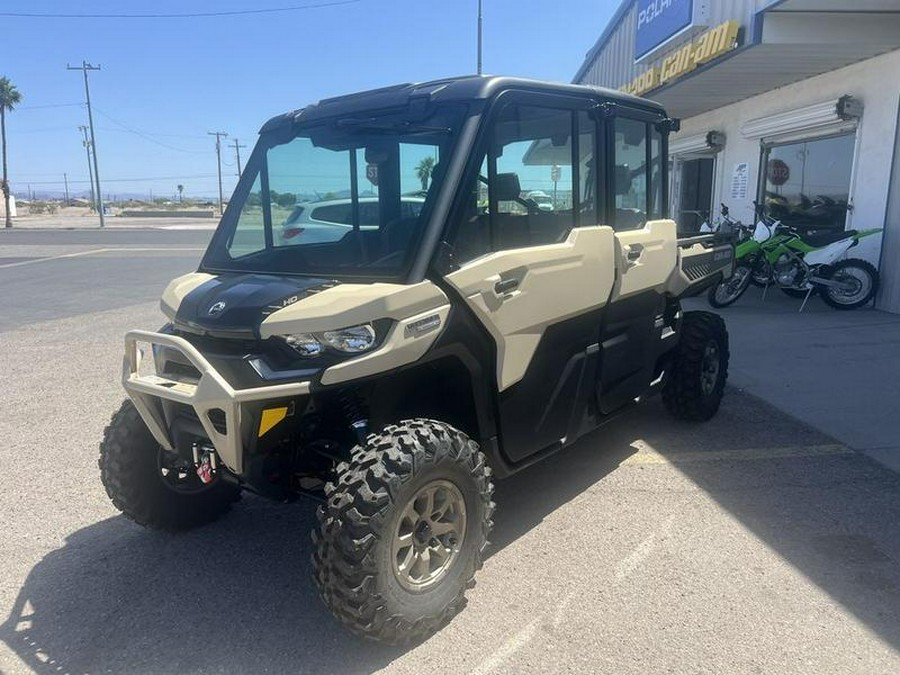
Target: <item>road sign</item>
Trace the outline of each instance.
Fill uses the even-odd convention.
[[[782,159],[773,159],[768,162],[767,171],[767,177],[770,183],[776,186],[782,186],[790,179],[790,168]]]
[[[366,169],[366,177],[374,186],[378,185],[378,164],[367,164]]]
[[[561,175],[561,170],[558,165],[554,164],[551,170],[551,180],[554,182],[559,182]]]

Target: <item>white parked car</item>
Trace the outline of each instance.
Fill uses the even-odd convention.
[[[336,242],[352,230],[352,200],[348,198],[298,204],[282,224],[279,236],[281,245]],[[360,229],[373,230],[379,228],[379,202],[377,197],[359,197]],[[425,199],[421,197],[401,196],[401,218],[417,218],[421,212]]]
[[[534,202],[541,211],[554,211],[554,206],[553,201],[550,195],[543,191],[537,190],[539,191],[531,191],[526,194],[526,198]]]

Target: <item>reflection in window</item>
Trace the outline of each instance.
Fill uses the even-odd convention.
[[[653,125],[651,125],[651,154],[650,177],[650,207],[649,220],[658,219],[663,216],[662,201],[663,172],[662,149],[662,132]]]
[[[846,221],[855,139],[853,134],[768,147],[764,151],[764,164],[765,174],[762,198],[771,216],[793,226],[812,228],[843,229]]]
[[[263,201],[261,197],[261,183],[258,175],[238,217],[237,227],[227,244],[228,253],[233,258],[239,258],[262,250],[266,247],[263,208]]]
[[[614,228],[618,230],[636,229],[642,227],[648,219],[647,210],[648,201],[647,178],[647,131],[648,125],[644,122],[626,118],[615,118],[615,184],[616,198],[614,218]]]
[[[492,131],[491,151],[484,158],[476,184],[470,188],[471,202],[457,229],[454,246],[454,260],[459,264],[491,251],[519,248],[561,242],[575,224],[596,224],[594,194],[587,181],[593,181],[594,124],[586,114],[569,110],[510,104],[503,110]],[[573,143],[573,133],[577,133],[579,142]]]

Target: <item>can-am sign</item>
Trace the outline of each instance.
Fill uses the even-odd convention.
[[[658,66],[651,67],[620,89],[624,92],[638,96],[683,76],[698,67],[734,49],[737,45],[739,30],[739,22],[731,20],[723,23],[703,33],[696,39],[678,48],[663,58]]]
[[[637,25],[635,45],[635,61],[640,59],[694,23],[694,0],[638,0],[637,7]]]

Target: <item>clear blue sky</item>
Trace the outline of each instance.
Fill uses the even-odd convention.
[[[184,184],[186,196],[213,196],[217,191],[213,130],[229,132],[227,143],[240,139],[242,162],[248,156],[260,125],[269,117],[325,97],[408,81],[418,81],[475,72],[477,0],[345,0],[346,4],[279,13],[199,18],[22,18],[1,16],[0,75],[8,77],[24,96],[21,105],[7,117],[10,179],[14,192],[62,192],[63,172],[67,173],[71,192],[88,190],[87,161],[78,126],[87,123],[82,72],[66,70],[66,64],[79,65],[83,59],[102,68],[90,80],[103,194],[137,193],[173,196],[176,184]],[[566,0],[542,3],[533,0],[484,0],[484,72],[569,82],[619,4],[619,0]],[[158,0],[154,2],[3,0],[0,13],[79,14],[175,14],[273,8],[323,4],[341,0]],[[223,153],[226,193],[235,185],[234,148]]]

